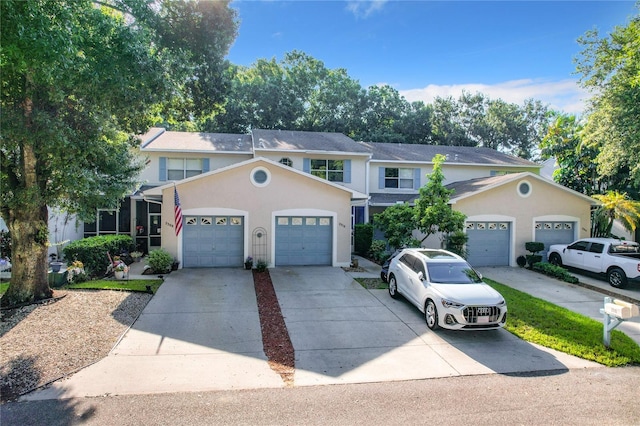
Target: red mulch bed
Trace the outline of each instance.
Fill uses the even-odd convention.
[[[287,386],[293,386],[295,366],[295,354],[273,285],[268,271],[260,272],[254,269],[253,276],[261,327],[264,351],[267,357],[270,368],[279,374]]]

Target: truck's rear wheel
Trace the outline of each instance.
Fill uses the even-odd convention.
[[[607,274],[608,282],[609,280],[610,285],[616,288],[622,288],[626,287],[627,283],[627,278],[625,273],[621,268],[615,267],[609,270]]]

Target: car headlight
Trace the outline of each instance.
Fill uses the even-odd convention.
[[[442,305],[446,308],[461,308],[465,305],[451,300],[445,299],[441,299],[441,301]]]
[[[498,306],[502,306],[506,305],[506,303],[504,299],[503,299],[496,305]]]

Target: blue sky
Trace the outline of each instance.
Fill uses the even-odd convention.
[[[328,69],[343,68],[364,87],[388,83],[410,101],[420,100],[431,102],[435,96],[459,96],[462,90],[485,93],[491,98],[521,104],[527,98],[538,99],[554,108],[571,113],[580,113],[588,95],[578,87],[573,59],[582,50],[576,39],[589,30],[597,28],[601,35],[607,35],[616,25],[625,26],[638,11],[634,1],[406,1],[389,0],[368,1],[257,1],[235,0],[230,6],[239,11],[240,24],[238,36],[230,50],[228,58],[234,64],[249,66],[260,58],[281,60],[286,52],[300,50],[323,62]]]

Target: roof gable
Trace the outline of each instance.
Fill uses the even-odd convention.
[[[156,196],[161,195],[163,190],[170,187],[176,186],[196,180],[204,179],[208,177],[223,173],[252,164],[258,165],[265,164],[276,167],[285,171],[299,176],[305,179],[310,179],[347,193],[351,194],[352,199],[356,200],[365,200],[369,198],[367,195],[343,186],[290,167],[268,159],[263,157],[257,157],[248,160],[233,164],[229,166],[221,168],[178,181],[155,187],[144,191],[144,195]]]
[[[525,177],[530,179],[537,180],[555,187],[572,195],[580,198],[592,204],[597,204],[596,200],[584,194],[578,192],[552,181],[530,172],[521,172],[483,178],[479,178],[463,181],[456,182],[446,185],[446,189],[452,189],[455,191],[450,201],[451,204],[455,204],[459,200],[478,195],[484,192]]]

